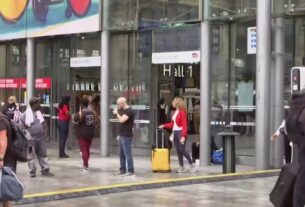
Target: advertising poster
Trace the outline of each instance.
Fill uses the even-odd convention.
[[[92,32],[100,30],[100,0],[0,0],[0,40],[6,40],[30,37],[36,37],[57,35],[90,32]]]

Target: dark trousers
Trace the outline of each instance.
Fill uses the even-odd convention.
[[[82,155],[83,162],[83,166],[87,168],[89,167],[90,150],[90,149],[92,142],[93,139],[91,138],[80,138],[78,139],[80,148]]]
[[[60,120],[58,121],[59,137],[59,156],[63,156],[65,155],[65,151],[66,143],[68,138],[69,132],[69,121],[64,121]]]
[[[293,200],[293,207],[304,207],[305,205],[305,146],[303,143],[302,145],[298,145],[299,153],[298,151],[299,162],[299,166],[300,166],[297,177],[295,182]]]
[[[286,163],[291,163],[292,155],[292,149],[290,145],[290,141],[286,135],[284,137],[284,143],[285,159]]]
[[[119,151],[120,157],[120,172],[125,173],[126,171],[126,164],[127,162],[128,172],[133,173],[134,173],[134,166],[132,154],[132,137],[124,137],[120,136],[119,143],[120,153]]]
[[[192,160],[190,154],[186,152],[185,147],[185,142],[183,145],[180,141],[182,136],[182,132],[180,131],[174,131],[174,143],[177,153],[179,161],[180,166],[183,167],[184,165],[183,157],[185,157],[188,161],[190,165],[192,164]]]

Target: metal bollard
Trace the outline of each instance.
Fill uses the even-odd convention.
[[[217,134],[220,136],[222,136],[223,144],[224,159],[223,164],[223,172],[224,174],[229,173],[235,173],[236,171],[236,162],[235,143],[235,137],[240,135],[239,133],[233,132],[222,132]]]

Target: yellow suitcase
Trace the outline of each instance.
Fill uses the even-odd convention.
[[[156,133],[156,148],[152,150],[152,168],[153,172],[169,172],[171,171],[170,164],[170,158],[169,149],[165,148],[164,147],[164,133],[163,129],[161,133],[162,135],[162,148],[160,148],[158,144],[158,140],[159,130],[157,130]]]

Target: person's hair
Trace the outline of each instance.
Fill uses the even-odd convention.
[[[177,97],[174,99],[175,103],[175,108],[178,110],[185,110],[186,112],[186,108],[185,103],[183,99],[179,97]]]
[[[70,100],[70,96],[63,96],[61,99],[60,104],[59,102],[59,107],[60,109],[63,108],[64,105],[69,105]]]
[[[303,91],[292,95],[290,105],[290,113],[294,114],[298,114],[302,113],[302,112],[305,108],[305,91]]]
[[[81,101],[81,107],[86,108],[89,106],[89,99],[87,97],[83,97]]]
[[[41,110],[40,99],[41,98],[37,98],[35,97],[30,99],[29,104],[32,109],[32,110],[36,111]]]

